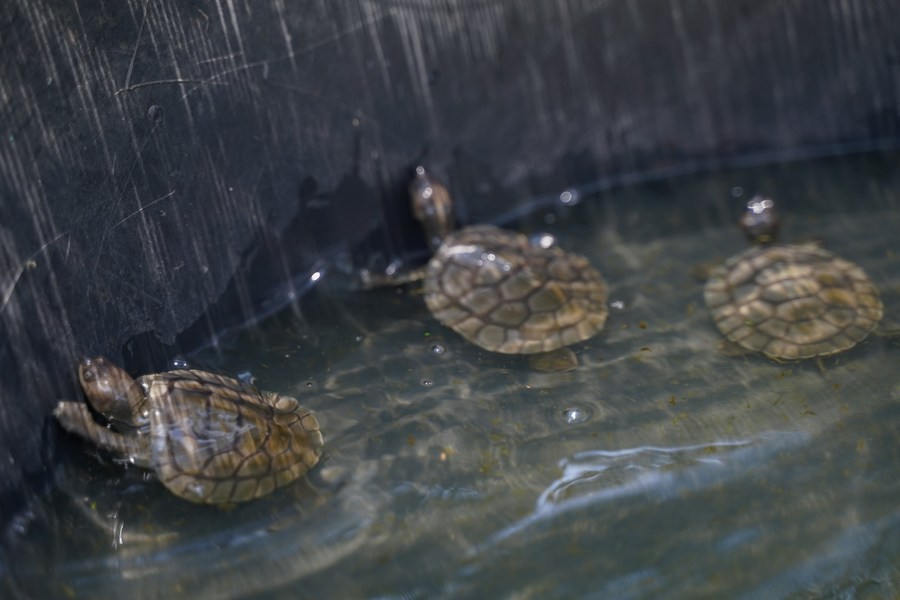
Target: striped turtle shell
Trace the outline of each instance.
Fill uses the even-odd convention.
[[[323,450],[323,439],[316,417],[294,398],[260,390],[251,385],[229,377],[197,370],[178,370],[144,376],[134,380],[123,370],[103,357],[81,359],[78,377],[91,407],[106,418],[107,424],[98,423],[85,402],[60,401],[53,412],[63,428],[107,450],[122,459],[155,472],[162,483],[177,496],[197,503],[214,504],[242,502],[263,496],[303,475],[318,462]]]
[[[453,232],[445,237],[428,264],[424,282],[425,301],[432,314],[442,323],[452,328],[472,343],[491,351],[512,354],[529,354],[552,351],[590,338],[603,328],[608,312],[606,305],[607,286],[599,272],[582,256],[566,252],[555,246],[547,248],[534,244],[524,235],[487,225],[476,225]]]
[[[883,307],[876,287],[860,267],[814,244],[782,245],[754,246],[731,258],[713,272],[705,288],[705,299],[718,328],[727,339],[748,351],[760,352],[773,359],[791,360],[836,354],[852,347],[867,337],[882,319]]]
[[[203,371],[180,370],[141,377],[138,382],[145,389],[150,415],[150,430],[153,467],[161,482],[176,495],[195,502],[210,503],[240,502],[263,496],[303,475],[318,462],[324,444],[316,417],[294,398],[260,390],[238,380]]]

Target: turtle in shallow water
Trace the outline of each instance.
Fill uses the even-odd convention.
[[[489,351],[510,354],[544,354],[591,338],[602,329],[608,314],[606,281],[585,257],[564,251],[554,245],[543,245],[531,241],[525,235],[488,225],[475,225],[456,230],[451,197],[445,186],[430,177],[422,167],[418,167],[409,188],[414,216],[421,222],[433,255],[425,267],[406,276],[402,281],[424,279],[424,294],[426,305],[438,321],[454,330],[469,341]],[[573,366],[564,358],[562,365],[538,362],[537,366],[545,370],[560,370]]]
[[[323,439],[316,417],[294,398],[260,390],[238,380],[198,370],[178,370],[143,376],[135,380],[106,358],[82,358],[78,368],[79,379],[90,405],[108,421],[108,426],[97,423],[85,402],[60,401],[54,409],[54,415],[63,428],[132,463],[155,472],[162,483],[174,494],[189,501],[208,504],[236,503],[263,496],[303,475],[317,463],[322,453]]]
[[[712,272],[704,290],[704,297],[719,330],[733,346],[723,348],[730,353],[759,352],[775,360],[794,360],[832,355],[848,349],[865,339],[878,326],[883,314],[883,306],[876,287],[860,267],[831,253],[814,243],[796,244],[776,244],[779,224],[774,202],[769,198],[758,196],[750,201],[739,223],[753,246],[728,260]]]

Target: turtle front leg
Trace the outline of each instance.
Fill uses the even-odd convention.
[[[151,468],[151,459],[149,445],[137,435],[131,436],[119,433],[101,425],[95,421],[87,405],[80,402],[60,401],[55,408],[53,413],[60,425],[67,431],[83,438],[127,461],[144,468]]]

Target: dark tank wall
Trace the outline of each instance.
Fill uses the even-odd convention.
[[[314,271],[380,267],[423,240],[410,225],[402,190],[412,166],[422,160],[451,184],[469,221],[488,219],[510,209],[523,198],[660,168],[686,168],[759,153],[785,157],[847,144],[854,149],[893,144],[900,131],[900,27],[894,0],[765,0],[726,2],[683,0],[521,2],[514,0],[360,0],[192,2],[9,0],[0,6],[0,322],[0,514],[7,515],[51,478],[55,429],[47,418],[57,398],[78,396],[72,365],[81,354],[105,354],[134,368],[159,367],[167,352],[201,343],[220,329],[269,310],[303,291]]]

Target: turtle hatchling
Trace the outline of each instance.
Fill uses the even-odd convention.
[[[591,338],[603,328],[607,315],[607,285],[600,273],[582,256],[566,252],[554,245],[546,246],[533,242],[525,235],[488,225],[477,225],[455,230],[451,196],[443,185],[432,179],[421,166],[409,187],[414,215],[422,224],[433,254],[424,271],[424,294],[426,305],[437,320],[456,331],[467,340],[489,351],[510,354],[547,353]]]
[[[728,341],[746,352],[759,352],[774,360],[795,360],[831,355],[847,350],[863,340],[876,328],[882,318],[883,306],[875,285],[858,265],[837,256],[814,243],[794,244],[777,244],[779,221],[774,201],[758,195],[749,202],[739,224],[753,245],[714,270],[705,286],[704,297],[718,328]]]
[[[316,417],[294,398],[260,390],[249,384],[224,376],[197,370],[178,370],[142,376],[135,380],[104,357],[81,359],[78,369],[79,380],[91,406],[107,420],[108,425],[98,424],[85,402],[60,401],[53,413],[63,428],[111,452],[119,458],[155,472],[161,482],[175,495],[195,503],[218,504],[243,502],[263,496],[303,475],[317,463],[322,453],[323,439]]]

